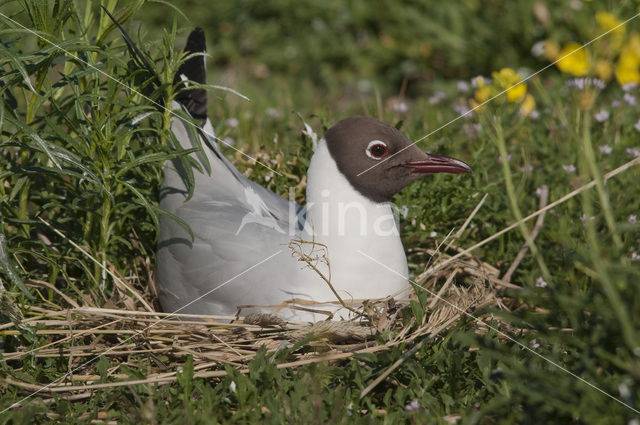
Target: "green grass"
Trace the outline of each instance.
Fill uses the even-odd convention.
[[[623,101],[624,91],[612,81],[604,90],[588,88],[593,103],[585,103],[585,91],[566,85],[567,77],[553,68],[527,82],[541,116],[535,119],[518,115],[517,106],[497,99],[480,112],[452,123],[419,144],[423,149],[463,158],[476,170],[472,176],[435,176],[408,187],[393,200],[410,211],[401,224],[406,247],[431,248],[454,228],[459,228],[485,193],[488,198],[458,243],[465,247],[482,240],[539,208],[535,189],[547,184],[552,201],[595,179],[597,185],[548,212],[543,229],[511,279],[523,289],[505,293],[510,311],[496,309],[494,325],[550,360],[633,407],[640,410],[640,262],[631,258],[640,251],[640,225],[629,217],[640,216],[640,168],[634,167],[604,183],[602,175],[632,159],[632,149],[640,149],[638,88],[626,93],[637,98],[636,106]],[[440,7],[428,2],[393,8],[390,1],[375,9],[362,2],[328,2],[323,9],[314,2],[293,8],[280,1],[258,9],[255,2],[199,4],[186,1],[178,2],[191,24],[164,3],[103,1],[108,10],[129,11],[121,19],[152,57],[166,83],[179,64],[178,50],[192,24],[208,25],[211,83],[233,87],[250,98],[250,103],[223,91],[211,91],[210,116],[221,138],[232,137],[240,148],[275,159],[282,175],[267,179],[269,171],[236,158],[239,167],[251,172],[252,178],[285,195],[287,186],[297,185],[299,202],[305,195],[300,181],[311,154],[299,115],[319,133],[341,117],[355,113],[375,115],[397,125],[414,141],[459,116],[454,107],[474,95],[457,89],[456,80],[506,67],[535,69],[547,64],[529,54],[532,43],[544,38],[590,40],[595,10],[607,10],[608,3],[587,2],[576,12],[563,2],[549,2],[549,21],[535,20],[532,1],[512,6],[510,2],[462,2]],[[76,10],[75,1],[0,1],[0,11],[63,47],[81,62],[0,16],[0,289],[2,322],[17,321],[34,306],[66,306],[57,292],[28,284],[34,280],[46,281],[71,298],[103,306],[118,293],[111,277],[103,272],[101,262],[144,293],[154,258],[162,161],[186,152],[175,152],[168,127],[171,117],[140,95],[86,65],[83,60],[166,106],[173,95],[169,82],[155,91],[131,59],[119,35],[92,2]],[[260,353],[245,376],[228,367],[229,376],[215,380],[195,379],[187,357],[177,385],[121,387],[95,391],[90,398],[77,401],[59,400],[45,406],[39,394],[0,416],[0,423],[83,423],[106,415],[119,423],[443,423],[446,415],[460,415],[459,423],[633,423],[636,413],[547,361],[492,331],[482,335],[468,318],[421,348],[362,400],[358,396],[365,387],[412,347],[404,346],[343,362],[279,370],[273,362],[285,360],[291,352]],[[25,359],[0,363],[0,375],[36,382],[54,381],[68,371],[67,358]],[[531,221],[473,252],[505,273],[534,226]],[[1,351],[9,353],[19,345],[36,348],[50,341],[23,325],[21,336],[0,335]],[[28,394],[0,380],[0,410]],[[408,112],[394,112],[389,103],[406,78]],[[318,17],[334,31],[306,34],[311,17]],[[423,57],[410,49],[411,40],[427,40],[433,52]],[[620,17],[633,15],[634,2],[620,2],[614,11]],[[430,258],[412,254],[412,272],[419,274]],[[294,62],[277,53],[290,43],[300,56]],[[147,371],[120,367],[133,378],[144,377]],[[428,101],[437,90],[447,94],[437,105]],[[593,116],[604,107],[611,115],[600,123]],[[69,240],[83,246],[99,263],[80,252]],[[96,370],[108,369],[107,360],[98,360]],[[149,115],[134,126],[131,121],[145,112]],[[546,287],[535,286],[539,277],[548,283]],[[417,410],[406,409],[415,400]]]

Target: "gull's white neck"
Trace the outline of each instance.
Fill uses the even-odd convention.
[[[399,235],[390,203],[376,203],[359,193],[339,170],[327,147],[327,143],[323,139],[319,142],[308,169],[306,230],[308,238],[312,231],[315,241],[325,244],[328,250],[331,267],[332,283],[341,293],[354,299],[376,298],[387,296],[406,286],[408,273],[405,253]],[[363,254],[369,255],[387,267],[381,266]],[[367,178],[366,174],[360,178]]]

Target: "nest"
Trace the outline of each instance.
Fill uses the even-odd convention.
[[[20,335],[26,332],[47,336],[47,343],[35,348],[20,346],[15,352],[5,353],[1,361],[18,364],[26,359],[55,358],[63,357],[68,364],[68,371],[63,378],[53,382],[26,382],[14,377],[4,377],[4,382],[27,390],[74,399],[87,398],[94,389],[140,384],[166,384],[175,382],[187,355],[193,357],[194,376],[208,378],[225,376],[227,364],[243,373],[248,372],[248,364],[261,348],[272,354],[287,348],[286,361],[277,364],[277,368],[291,368],[315,362],[331,362],[350,358],[360,353],[371,353],[434,336],[451,327],[463,316],[488,306],[504,307],[499,290],[508,284],[499,279],[495,268],[470,256],[454,261],[446,254],[439,253],[436,266],[417,278],[415,288],[409,287],[395,298],[368,301],[360,305],[352,320],[309,323],[286,322],[272,314],[254,314],[237,317],[163,313],[124,308],[131,305],[140,306],[143,295],[123,291],[115,309],[76,305],[67,309],[46,309],[35,306],[30,307],[29,317],[18,322],[0,325],[0,335]],[[423,323],[416,323],[416,315],[408,314],[408,306],[412,303],[425,311]],[[124,364],[130,369],[146,371],[146,379],[135,379],[123,369]],[[108,358],[110,367],[98,368],[96,360],[101,356]],[[386,331],[392,336],[385,343],[375,336]],[[425,290],[429,295],[420,302],[415,292]]]

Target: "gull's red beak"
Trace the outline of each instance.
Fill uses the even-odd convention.
[[[465,163],[457,159],[441,155],[433,154],[426,154],[427,158],[423,160],[408,162],[403,165],[406,167],[411,168],[414,172],[423,174],[440,173],[452,173],[456,174],[465,173],[473,173],[473,170]]]

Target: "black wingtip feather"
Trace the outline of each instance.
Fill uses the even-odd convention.
[[[193,117],[200,119],[206,119],[207,115],[207,92],[203,89],[193,89],[191,90],[183,90],[176,96],[176,100],[182,104]],[[179,68],[174,80],[174,84],[178,84],[183,80],[183,75],[189,80],[201,84],[206,84],[206,68],[204,55],[199,55],[187,59]],[[196,53],[202,53],[206,52],[206,41],[204,31],[198,27],[191,32],[187,40],[184,50],[187,54]],[[178,87],[183,87],[184,83]]]
[[[176,100],[195,118],[203,120],[207,118],[207,92],[203,89],[193,89],[191,90],[183,90],[176,96]],[[179,84],[177,89],[184,88],[186,84],[182,83],[183,75],[189,80],[201,84],[206,84],[206,74],[205,57],[202,55],[192,57],[185,61],[179,68],[174,78],[174,84]],[[118,29],[125,41],[131,53],[132,57],[140,63],[155,79],[158,84],[160,84],[160,79],[151,64],[141,50],[140,50],[114,16],[104,7],[104,6],[100,6],[109,17]],[[206,52],[206,40],[203,28],[197,27],[189,35],[184,51],[189,54],[194,53],[202,53]]]

